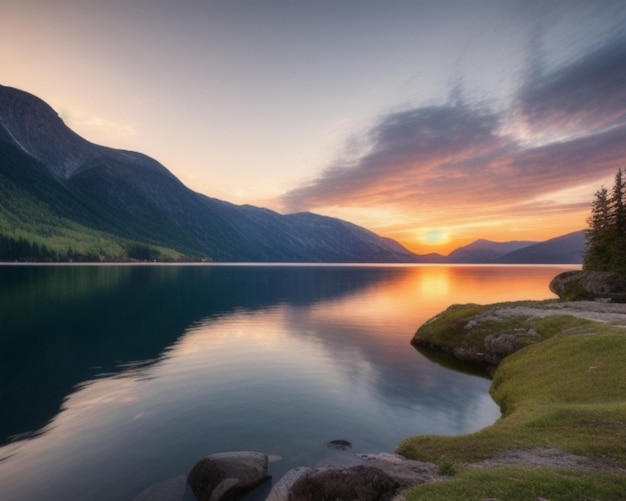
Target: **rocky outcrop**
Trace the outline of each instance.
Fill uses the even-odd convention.
[[[626,288],[624,282],[617,273],[611,272],[584,271],[578,270],[565,272],[558,275],[552,280],[549,286],[551,291],[561,299],[569,301],[592,300],[601,300],[615,302],[626,302]]]
[[[437,466],[433,464],[409,460],[396,454],[381,453],[379,454],[363,454],[357,455],[363,463],[346,467],[328,466],[313,468],[296,468],[289,471],[273,488],[265,501],[318,501],[342,499],[357,499],[361,501],[376,500],[401,500],[399,492],[413,485],[434,481],[440,478]]]
[[[293,485],[289,491],[288,501],[333,501],[338,499],[345,500],[376,501],[390,501],[400,486],[398,482],[380,469],[365,465],[361,465],[344,468],[318,468],[310,471],[301,476]]]
[[[289,470],[273,487],[265,501],[333,501],[337,500],[382,501],[400,501],[404,499],[400,492],[416,484],[441,480],[437,465],[407,459],[397,454],[385,453],[351,455],[352,465],[326,465],[313,468],[299,467]],[[241,499],[251,490],[269,478],[268,463],[273,458],[261,453],[245,451],[213,454],[197,462],[187,477],[177,477],[152,486],[135,497],[133,501],[182,501],[190,496],[185,489],[190,489],[198,501],[235,501]]]
[[[586,301],[560,301],[554,300],[509,302],[482,306],[472,304],[451,306],[443,312],[424,323],[416,332],[411,342],[417,348],[427,357],[432,358],[431,354],[443,353],[451,355],[454,359],[475,364],[492,375],[499,364],[504,358],[525,347],[541,341],[546,331],[539,328],[540,320],[554,316],[570,316],[617,326],[626,327],[626,302]]]
[[[497,305],[486,307],[471,305],[452,305],[442,313],[424,323],[416,332],[411,342],[417,348],[427,357],[429,351],[446,353],[459,361],[470,363],[474,367],[491,374],[503,359],[522,348],[541,340],[533,326],[534,315],[525,310]]]
[[[197,462],[189,474],[187,480],[198,501],[234,501],[239,499],[246,493],[271,477],[268,473],[268,456],[258,452],[246,451],[242,452],[229,452],[210,455]]]
[[[378,453],[376,454],[359,454],[358,457],[362,459],[368,465],[373,466],[382,470],[400,483],[401,487],[405,488],[413,485],[440,480],[439,469],[436,464],[411,460],[397,454],[385,453]]]

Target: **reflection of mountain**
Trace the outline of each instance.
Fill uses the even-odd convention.
[[[318,267],[129,267],[0,267],[0,407],[12,411],[0,413],[0,444],[13,435],[40,429],[58,412],[63,399],[78,384],[99,374],[120,372],[127,362],[160,359],[165,348],[171,344],[191,325],[207,317],[240,309],[256,309],[278,304],[307,304],[327,298],[338,297],[389,278],[389,269],[382,268]]]

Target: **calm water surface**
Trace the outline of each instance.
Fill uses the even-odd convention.
[[[353,442],[353,452],[392,451],[401,439],[414,434],[461,434],[479,429],[498,419],[499,410],[488,395],[489,380],[434,364],[408,344],[418,326],[452,303],[553,298],[547,286],[551,278],[567,267],[447,266],[0,266],[0,500],[129,500],[154,483],[187,473],[200,457],[219,451],[256,450],[284,458],[270,466],[276,480],[291,467],[348,459],[349,454],[330,451],[324,443],[339,438]]]

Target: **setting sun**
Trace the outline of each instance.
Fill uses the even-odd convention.
[[[450,241],[449,235],[442,229],[427,228],[420,230],[420,241],[427,245],[444,245]]]

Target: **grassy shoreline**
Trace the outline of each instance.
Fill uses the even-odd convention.
[[[407,500],[460,500],[494,498],[502,500],[534,500],[541,498],[551,500],[626,500],[626,342],[626,329],[567,315],[543,317],[521,314],[499,318],[492,313],[496,308],[528,307],[528,301],[487,306],[465,305],[452,307],[420,327],[416,335],[424,344],[450,352],[457,348],[483,353],[488,342],[503,335],[515,337],[516,351],[502,359],[494,373],[490,392],[503,414],[496,423],[473,434],[454,437],[428,435],[408,438],[398,446],[397,452],[411,459],[443,465],[453,474],[448,481],[416,486],[406,493]],[[533,463],[522,466],[499,465],[496,459],[508,451],[548,449],[586,458],[596,467],[533,468]],[[477,464],[488,460],[490,465],[477,468]]]

